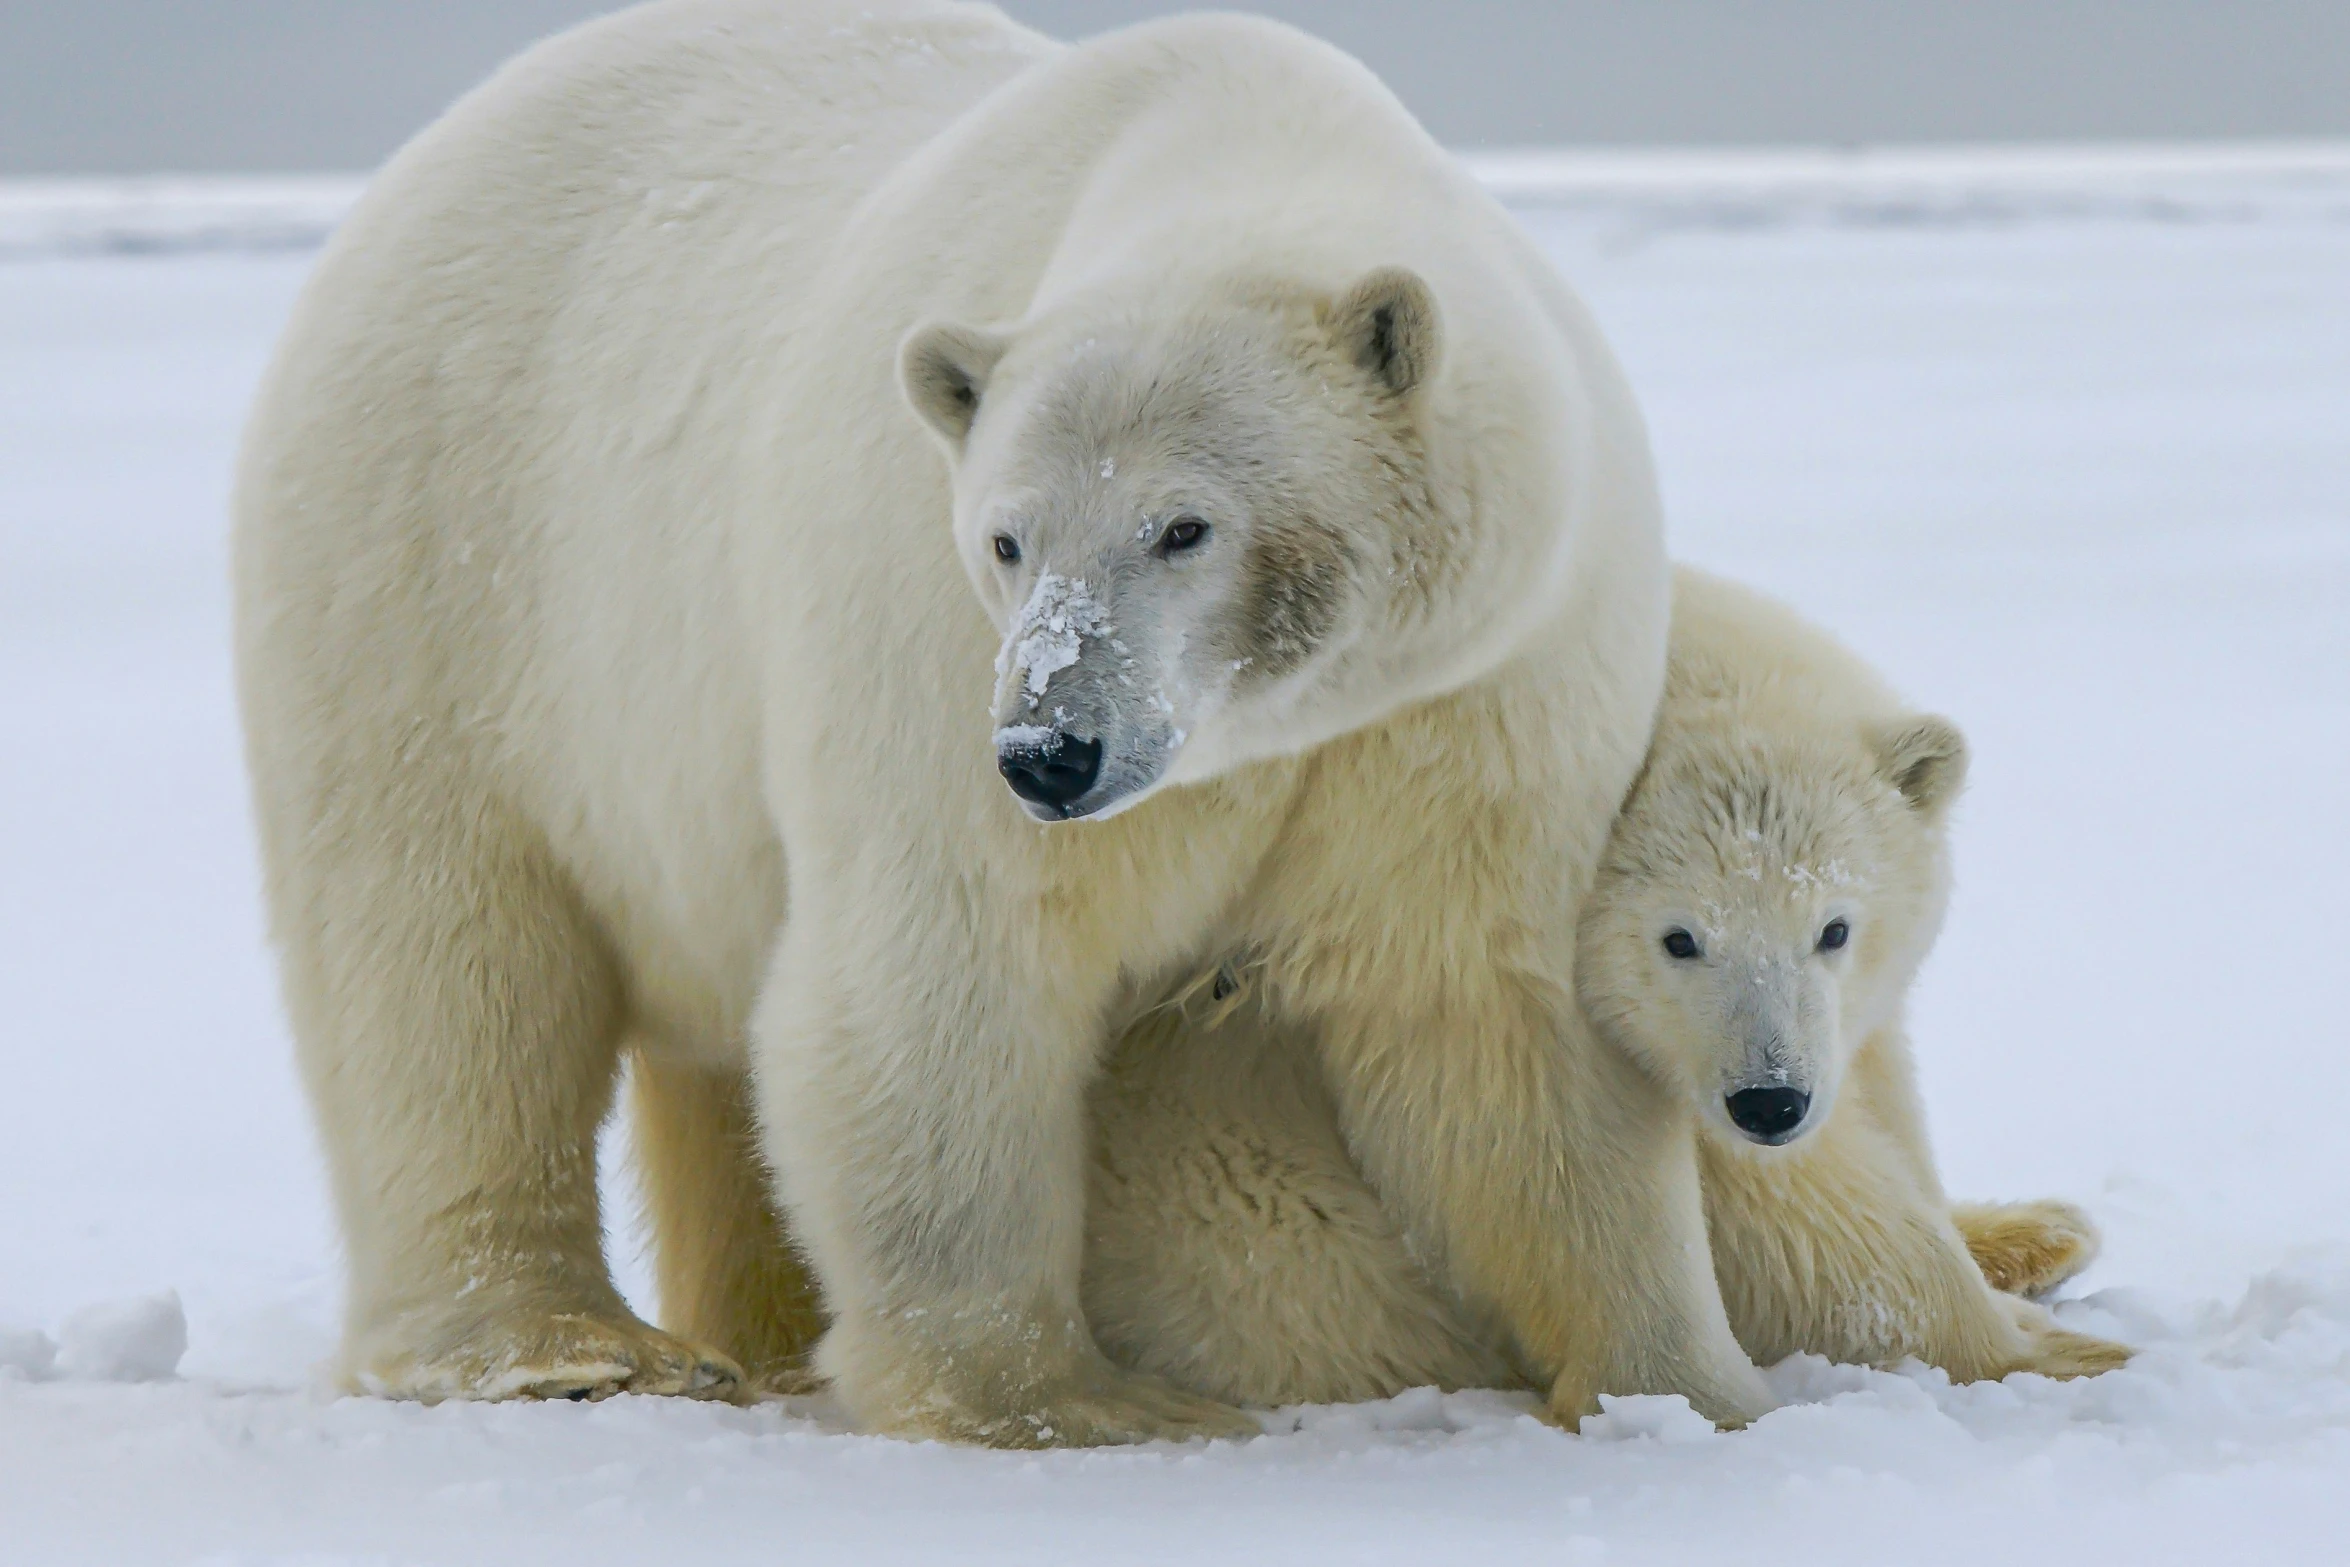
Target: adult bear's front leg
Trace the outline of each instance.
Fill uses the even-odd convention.
[[[1014,1447],[1073,1446],[1257,1434],[1258,1425],[1240,1412],[1112,1365],[1095,1346],[1078,1303],[1084,1192],[1084,1088],[1094,1069],[1110,988],[1069,973],[1043,972],[1038,939],[990,944],[951,908],[865,907],[837,922],[825,917],[826,899],[803,884],[759,1009],[757,1068],[771,1158],[835,1318],[816,1361],[859,1424],[878,1431]]]
[[[1592,1035],[1574,1006],[1503,976],[1489,987],[1455,978],[1443,1005],[1414,1017],[1367,1009],[1333,1015],[1323,1033],[1328,1071],[1350,1143],[1365,1172],[1470,1308],[1507,1333],[1530,1371],[1550,1385],[1550,1414],[1571,1427],[1606,1394],[1681,1394],[1718,1424],[1741,1426],[1771,1406],[1762,1381],[1731,1332],[1709,1256],[1693,1130],[1661,1086]]]

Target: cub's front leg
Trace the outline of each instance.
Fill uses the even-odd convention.
[[[1501,973],[1488,985],[1455,973],[1438,1004],[1416,1014],[1341,1003],[1323,1029],[1326,1069],[1350,1147],[1374,1186],[1471,1312],[1507,1334],[1519,1360],[1548,1382],[1550,1415],[1570,1427],[1598,1409],[1599,1394],[1681,1394],[1716,1423],[1739,1427],[1771,1407],[1768,1392],[1734,1335],[1712,1275],[1692,1127],[1665,1090],[1588,1030],[1576,1009],[1542,987]]]
[[[1841,1363],[1885,1365],[1912,1357],[1943,1369],[1956,1381],[1992,1380],[2020,1370],[2056,1377],[2091,1375],[2125,1364],[2127,1347],[2062,1329],[2044,1307],[1993,1288],[1938,1193],[1922,1188],[1902,1147],[1865,1096],[1856,1095],[1813,1137],[1783,1150],[1732,1149],[1707,1137],[1702,1152],[1714,1261],[1733,1325],[1754,1359],[1767,1365],[1796,1352],[1818,1353]]]

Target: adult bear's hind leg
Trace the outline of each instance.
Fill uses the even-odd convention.
[[[406,1398],[593,1397],[622,1390],[710,1395],[731,1390],[740,1373],[721,1357],[654,1331],[631,1314],[608,1278],[596,1182],[596,1134],[612,1097],[620,1016],[614,971],[572,890],[531,836],[488,802],[459,806],[453,790],[429,791],[439,809],[375,812],[356,801],[272,855],[272,893],[297,1041],[334,1184],[351,1266],[342,1373],[353,1389]]]
[[[744,1366],[754,1386],[780,1392],[801,1391],[814,1382],[806,1361],[826,1323],[818,1287],[792,1248],[776,1211],[759,1143],[747,1074],[653,1060],[640,1053],[632,1068],[635,1148],[656,1240],[661,1321],[672,1332],[722,1350]]]

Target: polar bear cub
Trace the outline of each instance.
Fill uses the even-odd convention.
[[[1853,655],[1782,607],[1723,581],[1686,569],[1677,575],[1667,685],[1648,761],[1616,821],[1579,936],[1578,995],[1595,1028],[1669,1085],[1700,1126],[1702,1184],[1715,1267],[1737,1337],[1760,1364],[1804,1350],[1845,1362],[1883,1364],[1914,1356],[1967,1381],[2024,1370],[2071,1377],[2121,1365],[2127,1349],[2060,1329],[2045,1308],[1992,1285],[2043,1290],[2086,1265],[2095,1243],[2086,1219],[2062,1203],[1952,1210],[1931,1159],[1901,1018],[1906,992],[1942,921],[1949,883],[1946,817],[1966,771],[1964,738],[1945,720],[1908,713]],[[1314,1050],[1265,1022],[1243,995],[1225,1017],[1199,1028],[1172,1009],[1130,1033],[1098,1092],[1086,1304],[1097,1335],[1115,1357],[1229,1401],[1264,1404],[1380,1397],[1411,1386],[1520,1383],[1508,1337],[1464,1312],[1421,1268],[1413,1242],[1350,1163],[1313,1066]]]
[[[1902,1019],[1906,995],[1941,925],[1949,892],[1948,812],[1966,773],[1966,742],[1947,720],[1907,712],[1854,655],[1778,603],[1686,568],[1678,573],[1667,689],[1649,759],[1618,820],[1579,939],[1578,993],[1596,1028],[1677,1087],[1699,1120],[1709,1236],[1740,1342],[1765,1365],[1802,1350],[1863,1364],[1917,1357],[1968,1381],[2024,1370],[2079,1376],[2122,1364],[2126,1349],[2059,1329],[2043,1308],[1993,1288],[1969,1246],[1977,1240],[2003,1281],[2044,1290],[2088,1262],[2095,1238],[2084,1217],[2060,1204],[1952,1212],[1933,1164]]]

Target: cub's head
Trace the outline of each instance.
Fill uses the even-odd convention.
[[[1045,822],[1111,814],[1163,784],[1208,777],[1249,759],[1300,749],[1376,715],[1355,709],[1398,593],[1441,540],[1422,437],[1424,391],[1438,363],[1440,328],[1434,299],[1415,273],[1383,268],[1334,296],[1282,283],[1228,283],[1185,297],[1149,289],[1043,314],[1008,333],[940,323],[917,328],[900,351],[905,397],[945,444],[954,467],[956,543],[981,600],[1002,631],[993,714],[999,769],[1032,816]]]
[[[1963,780],[1967,756],[1960,732],[1939,717],[1914,717],[1841,729],[1760,734],[1734,721],[1665,726],[1616,825],[1580,929],[1578,987],[1593,1024],[1688,1096],[1705,1128],[1736,1146],[1780,1147],[1803,1138],[1827,1120],[1853,1050],[1894,1015],[1940,923],[1947,892],[1946,813]]]

